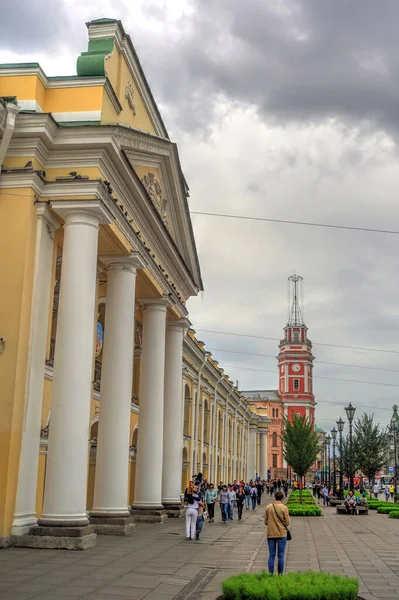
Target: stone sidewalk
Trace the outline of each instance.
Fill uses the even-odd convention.
[[[220,512],[216,511],[217,523],[206,523],[199,542],[185,540],[184,519],[171,519],[165,524],[140,524],[131,538],[99,536],[97,547],[81,552],[8,548],[0,551],[0,600],[77,600],[81,598],[93,600],[197,600],[214,600],[221,594],[221,581],[233,574],[260,570],[267,567],[267,552],[263,519],[264,506],[254,512],[245,510],[242,522],[235,520],[224,526],[220,521]],[[399,599],[399,522],[372,511],[366,516],[337,516],[333,508],[326,508],[322,518],[293,518],[293,539],[288,545],[287,570],[318,570],[359,577],[361,594],[366,599]]]

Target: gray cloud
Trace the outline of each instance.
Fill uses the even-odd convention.
[[[64,44],[74,36],[73,28],[70,30],[68,13],[63,2],[56,0],[49,2],[41,0],[15,0],[5,3],[0,22],[0,50],[12,50],[22,54],[27,53],[44,52]]]

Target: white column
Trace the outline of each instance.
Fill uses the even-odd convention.
[[[222,420],[222,439],[221,462],[221,476],[224,484],[225,482],[226,484],[226,459],[225,455],[226,429],[227,410],[227,406],[226,404]]]
[[[205,429],[204,425],[205,425],[204,421],[205,417],[205,398],[203,394],[201,396],[202,400],[201,401],[201,433],[200,454],[200,471],[202,474],[203,470],[203,462],[204,442],[204,435]],[[208,459],[209,461],[209,457],[208,455]]]
[[[87,524],[86,502],[88,447],[94,342],[98,232],[100,222],[111,222],[99,202],[54,202],[59,207],[57,211],[65,220],[62,271],[55,353],[51,413],[49,432],[46,478],[43,511],[39,525],[72,525],[81,526]]]
[[[60,226],[45,203],[37,204],[37,226],[31,323],[30,340],[30,353],[27,378],[28,382],[23,432],[22,437],[16,502],[12,535],[22,535],[28,533],[31,526],[37,524],[36,513],[36,495],[40,442],[40,435],[44,378],[46,350],[49,318],[53,254],[53,232]]]
[[[137,269],[145,266],[144,260],[137,254],[132,256],[118,257],[102,257],[101,260],[107,265],[107,298],[105,318],[105,332],[102,367],[99,424],[96,464],[94,499],[91,517],[130,517],[128,506],[128,477],[130,420],[132,389],[134,338],[135,286]]]
[[[216,487],[219,483],[219,481],[217,481],[218,475],[218,457],[219,451],[218,446],[219,430],[218,407],[217,401],[216,400],[215,407],[215,422],[216,420],[215,429],[215,450],[214,469],[213,482],[215,486]]]
[[[141,362],[140,403],[139,429],[135,489],[134,514],[141,510],[163,510],[162,499],[163,434],[164,422],[164,395],[165,361],[166,313],[169,302],[166,298],[145,301],[143,312],[143,332]]]
[[[267,479],[267,431],[260,431],[260,459],[259,474],[261,479]]]
[[[256,461],[257,457],[256,455],[257,447],[256,442],[257,434],[257,430],[256,426],[251,426],[251,424],[249,428],[248,451],[248,465],[247,480],[255,480],[256,470]]]
[[[191,475],[197,474],[198,470],[197,465],[198,467],[198,454],[199,432],[199,412],[201,397],[201,376],[199,373],[195,393],[195,427],[194,442],[193,471]]]
[[[166,330],[166,341],[164,406],[163,466],[162,477],[162,503],[167,510],[181,510],[180,494],[181,490],[182,468],[183,436],[179,434],[179,430],[176,426],[176,418],[181,412],[182,397],[181,388],[182,384],[181,379],[183,356],[183,338],[188,326],[187,321],[182,320],[168,323]]]
[[[233,430],[232,453],[232,475],[231,477],[233,481],[237,478],[237,409],[234,414]]]
[[[241,430],[241,438],[240,459],[240,479],[245,478],[244,457],[245,454],[244,449],[245,449],[244,442],[245,433],[244,424],[244,419],[242,419]]]

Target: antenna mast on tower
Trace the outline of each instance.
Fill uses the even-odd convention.
[[[289,290],[288,306],[289,314],[288,321],[288,325],[293,326],[300,326],[304,324],[302,313],[299,301],[299,294],[303,279],[301,276],[294,274],[288,278]]]

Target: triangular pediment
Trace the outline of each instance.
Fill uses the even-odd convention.
[[[101,114],[101,124],[121,124],[168,139],[168,134],[142,68],[130,36],[126,33],[121,22],[117,20],[104,18],[87,23],[89,39],[88,51],[82,53],[77,62],[77,71],[79,76],[91,77],[96,76],[105,76],[110,83],[104,96]]]
[[[199,289],[203,289],[198,258],[187,199],[189,190],[181,169],[176,145],[168,140],[156,139],[133,132],[127,132],[120,140],[121,146],[130,165],[148,198],[162,223],[164,228],[171,240],[178,250],[186,266],[190,272]]]

